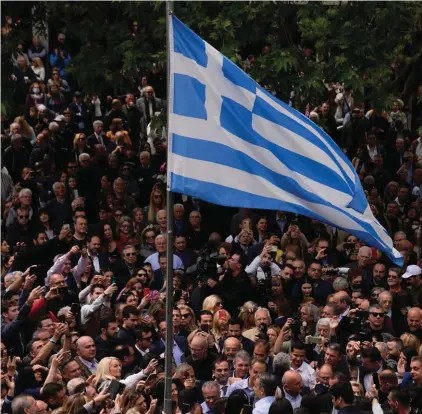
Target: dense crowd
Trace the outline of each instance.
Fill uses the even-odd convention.
[[[215,414],[354,413],[366,412],[408,414],[422,411],[422,292],[421,221],[422,191],[422,85],[417,92],[409,110],[399,99],[388,114],[367,110],[354,102],[352,88],[341,86],[334,99],[323,103],[308,115],[341,146],[358,173],[375,217],[384,225],[405,260],[401,269],[355,236],[312,219],[287,212],[219,207],[190,196],[175,194],[174,217],[173,297],[165,295],[167,266],[166,156],[166,131],[151,127],[151,122],[166,106],[166,101],[156,97],[146,75],[140,81],[141,87],[121,98],[94,96],[72,89],[66,79],[66,68],[71,58],[62,33],[49,54],[35,37],[31,46],[14,56],[14,69],[9,78],[15,83],[15,98],[22,111],[17,118],[2,124],[1,210],[2,215],[1,388],[2,412],[17,414],[69,413],[154,414],[162,411],[164,394],[165,302],[172,301],[174,334],[172,395],[173,413]]]

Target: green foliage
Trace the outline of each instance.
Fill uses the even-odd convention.
[[[239,65],[252,53],[256,59],[249,71],[251,76],[260,83],[273,89],[279,97],[286,98],[293,86],[303,104],[309,101],[315,103],[327,95],[324,83],[340,81],[352,85],[357,95],[357,99],[369,98],[380,109],[391,96],[398,96],[406,100],[420,79],[422,48],[422,2],[341,2],[337,5],[327,5],[312,1],[305,5],[294,2],[231,2],[174,2],[175,15],[206,40]],[[73,57],[69,71],[85,92],[117,92],[120,88],[133,84],[133,80],[154,68],[166,72],[166,33],[165,2],[125,2],[50,2],[44,1],[35,3],[34,19],[47,19],[49,27],[64,30],[69,39],[76,40],[80,45],[79,53]],[[140,33],[135,39],[130,35],[130,24],[133,19],[139,23]],[[15,2],[3,2],[3,11],[15,7]],[[2,76],[2,84],[7,80]]]

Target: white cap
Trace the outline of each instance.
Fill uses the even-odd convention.
[[[406,268],[406,272],[402,275],[402,278],[406,279],[410,277],[419,275],[422,273],[422,269],[419,266],[415,265],[410,265]]]

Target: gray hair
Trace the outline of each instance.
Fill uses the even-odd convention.
[[[305,303],[300,305],[300,308],[306,308],[308,312],[312,317],[314,322],[317,322],[319,318],[319,311],[318,307],[310,303]]]
[[[11,406],[13,414],[25,414],[25,410],[29,408],[34,405],[35,399],[30,395],[24,394],[14,398],[12,403]]]
[[[22,140],[22,135],[18,134],[13,134],[11,137],[11,143],[13,143],[13,142],[18,140]]]
[[[265,312],[270,320],[271,320],[271,316],[269,310],[266,308],[262,307],[258,307],[255,312],[254,315],[254,320],[256,324],[256,316],[258,312]]]
[[[59,124],[58,123],[53,121],[54,122],[50,122],[49,125],[48,129],[51,131],[53,131],[57,132],[60,128]]]
[[[158,211],[157,214],[157,218],[159,214],[162,213],[166,213],[167,215],[167,211],[164,209],[162,209]]]
[[[383,350],[383,352],[387,352],[388,350],[387,344],[383,342],[376,342],[375,346],[380,346]]]
[[[87,153],[84,153],[80,154],[78,159],[79,161],[80,162],[84,160],[88,160],[90,159],[90,155]]]
[[[176,369],[176,377],[179,378],[181,374],[189,369],[193,369],[193,367],[189,364],[185,362],[182,362]]]
[[[318,320],[317,325],[318,326],[330,326],[330,319],[328,318],[322,318]]]
[[[57,187],[60,186],[64,186],[65,188],[65,185],[61,182],[55,182],[52,187],[54,192],[55,190],[56,192]]]
[[[277,375],[281,373],[280,377],[282,377],[284,373],[290,369],[290,363],[291,363],[289,355],[283,352],[280,352],[274,356],[273,362],[272,367],[273,365],[273,372]]]
[[[208,388],[214,388],[218,390],[219,393],[220,391],[220,387],[218,383],[214,381],[206,381],[202,386],[202,391],[203,391]]]
[[[97,120],[93,122],[93,127],[95,128],[97,126],[103,126],[103,122],[101,120]]]
[[[250,364],[251,358],[251,357],[249,353],[247,351],[243,350],[239,350],[236,354],[234,360],[235,363],[237,359],[239,359],[243,361],[248,361]]]
[[[57,317],[64,315],[66,315],[71,309],[71,307],[70,306],[66,306],[62,308],[57,312]]]
[[[165,239],[166,241],[166,236],[163,234],[159,234],[155,237],[155,241],[156,241],[161,238]],[[153,232],[153,229],[149,229],[152,230]]]
[[[22,189],[19,193],[19,198],[25,195],[31,195],[32,197],[32,191],[30,189],[26,188]]]
[[[333,288],[334,290],[347,291],[347,290],[349,286],[348,281],[343,277],[337,277],[333,282]]]

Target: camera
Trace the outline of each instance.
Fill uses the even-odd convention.
[[[196,264],[192,266],[187,269],[187,274],[196,274],[197,279],[206,282],[210,278],[216,280],[218,279],[218,266],[222,266],[226,262],[227,258],[225,255],[220,255],[218,252],[217,245],[212,241],[208,241],[207,245],[200,251],[200,254]]]
[[[267,326],[265,323],[261,323],[258,328],[259,333],[258,333],[257,337],[260,339],[265,339],[263,340],[269,341],[269,338],[267,332]]]

